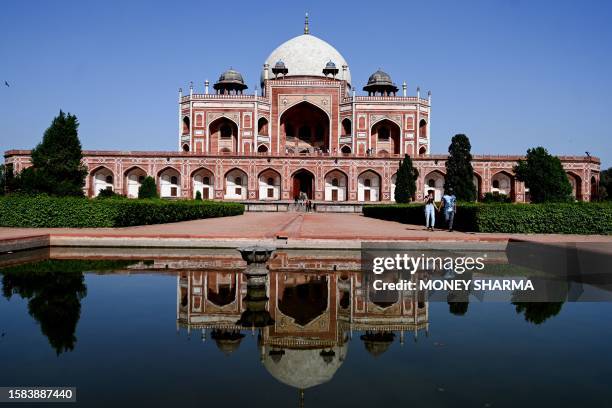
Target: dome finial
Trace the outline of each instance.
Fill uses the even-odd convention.
[[[305,14],[305,21],[304,30],[304,34],[309,34],[309,16],[307,11]]]

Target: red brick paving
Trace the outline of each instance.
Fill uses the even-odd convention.
[[[240,216],[189,221],[176,223],[122,228],[107,228],[59,229],[45,228],[41,229],[31,228],[0,228],[0,241],[17,238],[51,234],[59,236],[112,237],[200,238],[215,239],[258,239],[282,237],[303,240],[377,240],[434,241],[467,241],[480,242],[505,241],[509,239],[530,240],[545,242],[600,242],[612,244],[612,236],[589,235],[527,234],[491,234],[438,231],[432,232],[426,231],[423,226],[410,225],[364,217],[360,214],[306,213],[247,213]]]

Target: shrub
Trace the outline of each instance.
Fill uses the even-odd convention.
[[[574,234],[612,234],[612,205],[608,203],[578,203],[555,203],[543,204],[459,203],[456,215],[454,228],[461,231],[482,232],[492,233],[496,232],[505,233],[551,233]],[[424,210],[423,205],[415,204],[404,205],[400,204],[392,205],[374,205],[364,206],[363,211],[365,216],[411,224],[424,225]],[[440,212],[436,214],[436,227],[444,227],[444,218]]]
[[[0,197],[0,226],[9,227],[120,227],[166,223],[198,219],[238,215],[244,213],[244,205],[237,203],[227,203],[223,202],[183,200],[169,201],[159,199],[133,200],[122,198],[110,198],[101,200],[73,197],[62,197],[9,195],[4,197]]]
[[[202,199],[202,195],[200,191],[198,191],[200,190],[196,191],[195,200],[201,201]]]
[[[138,199],[149,199],[158,198],[157,187],[155,181],[152,176],[146,176],[138,190]]]
[[[111,198],[122,197],[116,193],[111,189],[110,188],[106,188],[104,189],[100,189],[100,190],[96,198],[99,199]]]
[[[490,192],[486,192],[482,200],[483,203],[511,203],[511,199],[508,195],[504,194],[495,194]]]

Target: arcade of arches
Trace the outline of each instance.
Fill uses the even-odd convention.
[[[284,177],[272,167],[260,171],[254,176],[249,176],[248,172],[240,168],[233,168],[220,177],[217,186],[216,177],[212,166],[208,168],[200,167],[184,178],[176,167],[166,167],[156,173],[155,177],[160,198],[195,198],[198,192],[203,199],[251,200],[272,201],[300,198],[332,202],[356,201],[362,202],[393,200],[397,174],[392,174],[385,185],[379,172],[373,169],[361,171],[352,187],[346,171],[342,169],[328,170],[320,180],[315,174],[306,168],[300,168],[292,172],[283,185]],[[101,166],[92,171],[87,180],[88,189],[90,196],[97,196],[101,190],[111,190],[131,198],[137,198],[139,189],[144,179],[148,174],[143,168],[136,166],[131,167],[118,177],[109,167]],[[505,195],[516,201],[519,183],[510,172],[502,170],[493,173],[488,184],[479,173],[474,173],[473,181],[480,199],[487,193]],[[433,191],[435,201],[440,201],[444,192],[445,174],[438,169],[426,173],[417,180],[417,190],[422,192],[421,198]],[[591,195],[596,193],[598,188],[596,176],[592,176],[585,188],[583,178],[574,172],[567,172],[568,179],[572,187],[572,194],[576,200],[581,201],[585,199],[584,191]],[[528,201],[529,189],[523,189],[524,201]],[[248,184],[252,177],[253,184]]]

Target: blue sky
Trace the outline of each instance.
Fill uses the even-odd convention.
[[[397,84],[407,81],[411,95],[418,86],[433,93],[432,122],[432,152],[444,153],[453,134],[466,133],[471,139],[474,153],[520,154],[530,147],[542,144],[555,154],[584,154],[585,150],[601,158],[603,167],[612,166],[612,23],[612,3],[588,1],[381,1],[364,3],[335,1],[283,2],[224,2],[30,1],[3,1],[0,16],[0,85],[8,80],[10,87],[0,86],[0,150],[35,147],[52,118],[61,109],[76,114],[81,122],[80,135],[84,149],[175,150],[177,137],[177,90],[192,81],[201,93],[205,78],[214,82],[222,71],[231,66],[243,73],[251,92],[257,83],[263,61],[277,45],[302,32],[304,11],[311,13],[311,33],[334,45],[349,62],[355,87],[360,91],[370,74],[380,67],[389,73]]]

